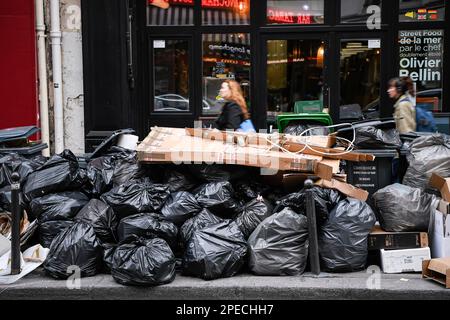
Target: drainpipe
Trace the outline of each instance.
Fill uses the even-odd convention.
[[[43,150],[43,156],[49,156],[50,154],[49,125],[48,108],[47,63],[46,58],[45,30],[43,0],[35,0],[36,22],[37,41],[38,55],[38,63],[39,85],[39,94],[40,116],[41,138],[43,143],[47,143],[48,148]]]
[[[50,34],[52,50],[53,79],[54,93],[54,116],[55,138],[55,153],[61,153],[64,149],[64,138],[63,115],[62,77],[61,46],[61,38],[62,36],[60,28],[60,4],[59,0],[50,0],[50,6],[51,28]]]

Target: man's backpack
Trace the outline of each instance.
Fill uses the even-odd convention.
[[[425,109],[421,107],[415,106],[416,112],[416,131],[419,132],[436,132],[437,130],[436,123],[434,118],[432,112]]]
[[[417,106],[415,106],[416,116],[416,132],[436,132],[437,128],[435,120],[431,111],[429,111],[421,107]],[[400,102],[406,101],[411,102],[408,98],[403,98]]]

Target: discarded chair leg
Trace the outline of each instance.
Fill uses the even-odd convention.
[[[11,274],[13,275],[20,274],[21,270],[20,255],[20,222],[22,214],[22,210],[19,197],[20,191],[20,175],[14,171],[11,176],[12,183],[11,186],[12,217],[11,240]]]
[[[317,228],[316,221],[316,217],[314,200],[311,188],[313,187],[313,181],[309,179],[305,181],[306,195],[306,209],[308,221],[309,241],[309,252],[310,264],[311,272],[316,275],[320,274],[319,252],[318,243]]]

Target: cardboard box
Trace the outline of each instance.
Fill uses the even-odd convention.
[[[330,180],[326,180],[322,179],[318,181],[315,184],[324,188],[334,189],[339,191],[344,194],[350,197],[352,197],[362,201],[366,201],[368,197],[368,192],[362,189],[357,188],[351,185],[334,179]]]
[[[422,272],[422,261],[430,259],[430,250],[427,246],[426,248],[405,249],[399,250],[386,250],[382,249],[380,250],[382,269],[384,273],[392,273],[415,272]]]
[[[233,142],[228,142],[221,140],[213,140],[192,136],[187,134],[185,129],[167,128],[152,128],[151,132],[137,148],[138,160],[143,162],[162,163],[174,163],[176,164],[187,163],[227,164],[249,166],[269,169],[275,171],[281,170],[285,171],[314,172],[319,169],[327,176],[332,176],[332,168],[326,164],[318,165],[323,157],[301,154],[295,154],[276,151],[272,150],[266,145],[259,146],[255,145],[242,146]]]
[[[448,215],[449,213],[450,215],[450,203],[446,201],[442,200],[439,201],[438,210],[441,212]]]
[[[430,180],[429,184],[433,187],[439,189],[441,193],[442,199],[446,201],[446,202],[450,202],[450,177],[448,178],[441,177],[441,176],[434,173],[433,173],[430,179]]]
[[[436,210],[435,213],[434,226],[432,238],[432,257],[437,258],[450,257],[450,215],[446,213],[442,213],[440,210]]]
[[[438,258],[440,259],[424,260],[422,264],[422,277],[425,278],[431,279],[435,281],[444,285],[448,290],[450,287],[450,258]]]
[[[369,235],[368,240],[368,250],[390,249],[390,250],[421,248],[429,247],[428,236],[426,232],[387,232],[381,229],[382,228],[378,225],[373,228],[373,229]]]

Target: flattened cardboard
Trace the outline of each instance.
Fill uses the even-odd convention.
[[[447,202],[450,202],[450,176],[449,178],[445,178],[437,174],[433,173],[430,179],[430,180],[429,184],[433,187],[434,187],[440,190],[442,198]]]
[[[322,160],[322,157],[302,154],[294,154],[270,150],[265,146],[242,146],[232,143],[228,143],[222,140],[213,140],[205,139],[188,135],[185,129],[167,128],[152,128],[151,132],[137,148],[138,160],[143,162],[172,163],[206,163],[231,164],[249,166],[269,169],[274,170],[288,170],[302,172],[314,172],[318,166],[317,164]],[[332,168],[327,169],[324,164],[321,169],[332,171]]]
[[[366,201],[368,197],[369,193],[366,191],[362,189],[357,188],[349,184],[339,181],[335,179],[327,180],[322,179],[318,181],[315,184],[324,188],[327,188],[337,190],[346,195],[350,197],[352,197],[362,201]]]
[[[450,258],[437,258],[439,259],[424,260],[422,263],[422,278],[432,279],[434,281],[444,285],[448,290],[450,287]]]
[[[436,209],[434,216],[435,217],[432,238],[432,258],[437,258],[450,257],[450,215],[445,214]]]

